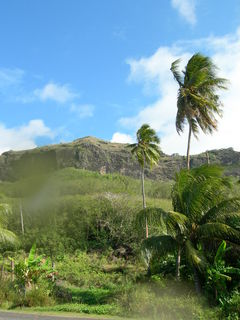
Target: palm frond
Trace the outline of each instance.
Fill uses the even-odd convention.
[[[200,53],[196,53],[189,60],[185,69],[182,74],[179,70],[179,66],[180,60],[177,60],[172,63],[171,70],[176,81],[178,82],[179,86],[177,101],[176,129],[178,133],[182,133],[186,120],[191,125],[192,131],[195,137],[198,138],[199,128],[205,133],[211,133],[215,130],[217,130],[217,119],[214,115],[222,115],[221,107],[222,107],[218,92],[219,89],[223,90],[227,89],[228,80],[217,76],[217,67],[209,57],[205,56]]]
[[[9,242],[13,244],[16,244],[17,243],[17,239],[16,235],[12,232],[6,229],[2,228],[0,228],[0,242],[2,243]]]
[[[181,170],[176,176],[176,181],[173,187],[172,194],[172,198],[173,206],[174,210],[183,213],[188,217],[194,221],[199,223],[206,213],[214,206],[222,201],[224,190],[228,187],[232,187],[228,179],[222,177],[223,168],[216,166],[209,166],[205,165],[195,169],[187,170]]]
[[[177,232],[182,234],[183,233],[187,230],[187,225],[189,221],[188,217],[185,215],[181,213],[173,211],[170,211],[164,214],[167,228],[170,232],[174,232],[174,230],[177,230]]]
[[[153,251],[157,253],[162,256],[175,251],[177,247],[177,243],[175,239],[169,235],[163,235],[159,236],[154,236],[144,240],[142,246],[143,244],[143,248],[145,248],[151,251]]]
[[[186,251],[186,255],[187,259],[190,263],[192,265],[196,267],[201,271],[203,271],[207,266],[207,261],[203,253],[196,249],[194,247],[191,241],[189,240],[187,240],[185,244]]]
[[[1,203],[0,206],[0,224],[5,224],[7,221],[7,217],[10,216],[8,215],[12,213],[12,210],[10,205],[5,203]]]
[[[179,59],[175,60],[171,65],[171,68],[170,69],[173,74],[175,80],[178,82],[179,86],[182,86],[182,78],[181,74],[179,70],[179,65],[181,61],[181,59]]]
[[[163,209],[159,208],[152,208],[148,207],[138,212],[136,218],[136,226],[140,231],[145,225],[146,221],[146,217],[147,217],[149,226],[153,225],[154,226],[158,226],[158,228],[165,230],[166,228],[166,222],[164,221],[166,214],[166,213]]]
[[[240,231],[237,230],[229,226],[229,225],[217,222],[213,222],[211,223],[209,222],[198,227],[196,232],[197,236],[201,239],[215,239],[228,241],[232,242],[236,244],[240,244]]]
[[[215,205],[209,209],[209,210],[202,218],[199,224],[203,224],[211,220],[212,221],[221,221],[227,219],[225,218],[234,217],[240,217],[240,215],[238,211],[240,208],[240,198],[236,197],[233,198],[225,199],[219,202]]]
[[[151,167],[154,165],[157,165],[161,154],[160,148],[159,146],[160,140],[156,133],[154,129],[153,129],[147,124],[143,124],[139,130],[137,132],[137,143],[131,144],[126,147],[130,148],[132,154],[136,155],[137,159],[139,163],[142,168],[147,164]]]
[[[223,257],[224,257],[226,250],[226,245],[227,247],[226,241],[223,240],[219,246],[217,250],[216,254],[214,258],[214,263],[217,265],[221,260],[222,262]]]

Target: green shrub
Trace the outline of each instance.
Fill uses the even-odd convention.
[[[120,308],[116,305],[111,305],[107,304],[101,305],[96,305],[96,306],[84,304],[70,303],[71,304],[54,305],[56,306],[48,307],[40,307],[34,308],[34,310],[39,311],[49,311],[56,312],[60,311],[65,312],[69,312],[84,313],[88,314],[109,315],[116,315],[120,314]]]
[[[3,308],[8,308],[12,306],[13,302],[14,301],[15,301],[19,298],[19,294],[16,291],[13,284],[10,280],[7,280],[1,279],[0,284],[0,306]]]
[[[205,300],[195,295],[193,289],[186,284],[168,280],[168,281],[154,278],[154,282],[136,285],[128,291],[123,294],[119,301],[124,311],[130,316],[142,317],[145,319],[178,320],[218,320],[217,314],[215,309],[211,310]]]
[[[53,305],[55,301],[54,301],[53,297],[50,296],[50,291],[45,287],[37,287],[39,288],[34,288],[26,292],[26,295],[24,299],[24,306],[28,307],[43,306],[49,306]]]
[[[221,308],[222,310],[221,319],[234,320],[238,320],[240,317],[240,294],[237,290],[230,295],[231,296],[226,296],[221,302]]]
[[[91,288],[87,289],[75,287],[65,287],[56,285],[54,289],[54,294],[58,300],[64,303],[64,302],[68,302],[86,304],[91,305],[104,304],[108,303],[112,301],[116,293],[114,290],[105,289],[97,288]]]
[[[80,287],[89,288],[93,287],[105,289],[113,289],[125,282],[126,277],[122,273],[112,272],[105,272],[103,266],[108,263],[107,259],[103,256],[100,256],[96,254],[87,255],[87,254],[83,252],[79,252],[75,255],[70,257],[66,255],[61,261],[56,264],[56,268],[58,271],[58,278],[66,281],[71,285]]]

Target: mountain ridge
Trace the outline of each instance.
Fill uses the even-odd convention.
[[[33,171],[46,172],[68,167],[72,167],[100,172],[101,174],[110,173],[118,173],[136,178],[139,177],[139,166],[135,158],[132,156],[127,144],[110,142],[91,136],[86,136],[67,143],[54,144],[21,151],[6,151],[0,157],[0,180],[7,181],[13,181],[32,173]],[[146,176],[151,179],[169,180],[174,177],[175,172],[186,166],[186,157],[176,154],[168,155],[162,152],[159,165],[152,169],[146,168]],[[226,149],[212,150],[208,151],[210,163],[224,166],[227,175],[240,176],[240,152],[234,151],[232,147]],[[206,151],[197,155],[191,156],[191,167],[196,167],[207,162]]]

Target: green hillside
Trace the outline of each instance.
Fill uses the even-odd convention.
[[[239,302],[236,294],[228,297],[229,301],[224,304],[225,310],[215,307],[211,286],[204,288],[204,295],[198,296],[195,292],[191,269],[187,263],[186,256],[183,250],[181,264],[181,281],[175,281],[175,272],[176,254],[157,254],[144,250],[142,244],[145,237],[144,226],[139,225],[138,217],[142,207],[141,185],[140,180],[126,175],[115,173],[106,173],[71,167],[45,172],[39,164],[36,170],[28,170],[31,174],[14,181],[0,181],[0,190],[1,203],[9,204],[12,210],[2,224],[17,235],[19,241],[15,245],[3,243],[0,249],[0,260],[2,281],[0,287],[0,307],[8,309],[26,308],[36,311],[91,313],[95,314],[121,316],[125,318],[136,317],[140,319],[187,320],[200,319],[218,320],[228,314],[237,314]],[[147,204],[148,208],[161,208],[166,211],[173,210],[171,196],[174,180],[147,179],[145,183]],[[227,262],[238,268],[237,257],[239,253],[238,246],[228,251]],[[160,232],[166,232],[153,220],[149,219],[149,235],[156,235]],[[229,195],[236,197],[240,194],[239,186],[234,178],[234,183]],[[237,288],[238,275],[231,284],[232,292]],[[237,219],[230,222],[240,231],[239,220]],[[211,243],[210,249],[215,252],[217,248],[215,244]],[[207,300],[209,294],[210,304]]]

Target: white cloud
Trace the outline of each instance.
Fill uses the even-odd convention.
[[[189,23],[192,25],[195,25],[197,20],[196,17],[195,9],[196,7],[196,1],[194,0],[171,0],[171,4],[173,8],[177,10],[182,17]]]
[[[24,71],[18,68],[14,69],[1,68],[0,71],[0,88],[6,88],[15,85],[19,84],[21,82],[24,75]]]
[[[82,104],[78,105],[76,104],[72,104],[70,110],[70,111],[74,113],[81,119],[89,117],[92,117],[94,114],[94,109],[95,109],[93,105],[87,104]]]
[[[115,133],[114,133],[112,137],[111,142],[116,143],[133,143],[134,141],[134,140],[131,135],[126,134],[118,132],[117,132]]]
[[[39,137],[48,137],[53,138],[53,134],[51,130],[45,125],[43,121],[39,119],[34,119],[36,120],[32,120],[27,124],[19,127],[7,128],[4,124],[0,124],[0,134],[1,138],[0,143],[0,154],[6,151],[11,150],[21,150],[30,149],[36,147],[35,139]]]
[[[203,152],[207,149],[223,148],[232,147],[236,150],[240,150],[240,142],[239,144],[240,130],[239,122],[240,116],[240,83],[239,79],[240,69],[240,29],[234,34],[221,37],[212,37],[176,44],[171,47],[161,47],[152,56],[135,60],[129,60],[130,70],[129,80],[143,84],[144,93],[152,93],[157,94],[156,101],[149,105],[143,106],[139,113],[133,117],[120,119],[120,123],[129,130],[131,128],[135,130],[140,127],[142,123],[148,123],[157,130],[161,138],[161,146],[164,152],[185,154],[186,150],[187,132],[187,126],[184,134],[180,136],[176,133],[175,126],[177,86],[170,71],[171,62],[180,57],[183,59],[182,65],[185,65],[190,56],[196,51],[208,49],[209,53],[216,64],[219,68],[219,75],[228,78],[231,84],[228,91],[221,93],[221,99],[224,105],[224,113],[223,118],[219,120],[219,130],[212,135],[205,135],[201,133],[199,136],[199,141],[193,140],[191,146],[191,153]]]
[[[38,89],[34,90],[34,96],[38,98],[43,101],[50,100],[55,101],[59,103],[64,103],[68,102],[72,100],[77,96],[71,89],[68,85],[62,85],[51,82],[47,83],[42,89]]]

